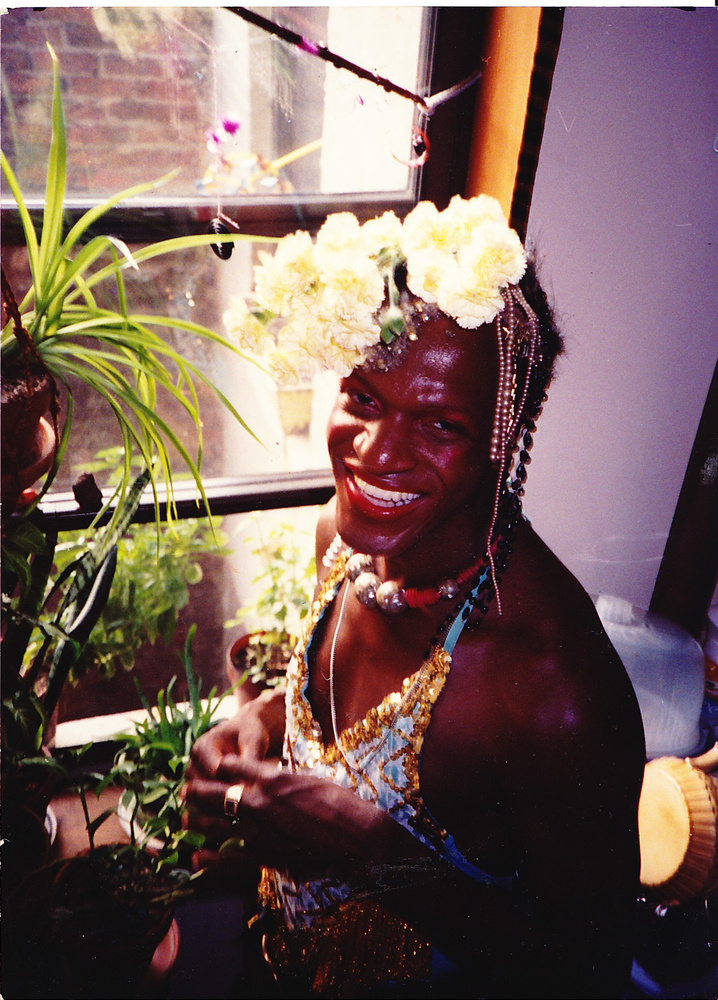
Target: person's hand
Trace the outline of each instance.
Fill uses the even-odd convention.
[[[386,854],[393,855],[399,848],[397,837],[406,838],[413,849],[414,839],[372,804],[362,801],[353,791],[307,773],[294,773],[277,762],[260,761],[239,754],[226,754],[213,777],[192,776],[186,787],[187,823],[207,837],[206,848],[197,853],[196,862],[202,866],[232,863],[236,872],[266,866],[291,871],[295,878],[306,879],[330,869],[335,873],[381,861]]]
[[[212,796],[204,796],[203,790],[219,786],[222,803],[229,782],[224,782],[218,775],[224,759],[230,757],[261,761],[269,755],[280,757],[285,718],[283,689],[275,688],[266,691],[241,708],[237,715],[215,726],[195,742],[187,769],[183,796],[185,803],[184,826],[205,833],[209,838],[204,849],[195,853],[194,862],[197,869],[212,865],[212,879],[205,873],[203,884],[211,882],[240,889],[249,888],[253,882],[256,889],[256,869],[240,849],[244,845],[222,810],[214,810]]]
[[[285,719],[283,690],[275,688],[264,692],[247,704],[233,718],[215,726],[197,740],[192,749],[187,772],[188,777],[214,778],[224,757],[228,754],[255,760],[263,760],[269,755],[280,755]]]

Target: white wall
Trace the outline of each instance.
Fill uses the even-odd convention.
[[[527,232],[537,249],[542,277],[557,307],[567,348],[536,436],[525,507],[537,530],[591,593],[613,593],[647,609],[718,351],[718,13],[712,9],[567,8]]]

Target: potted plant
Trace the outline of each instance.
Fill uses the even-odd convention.
[[[66,183],[66,137],[58,61],[50,46],[54,75],[51,137],[42,229],[39,237],[17,180],[3,153],[2,170],[16,203],[25,236],[31,275],[31,285],[19,300],[3,276],[3,301],[8,319],[2,331],[1,348],[5,382],[33,380],[43,384],[46,412],[57,431],[60,383],[67,390],[67,408],[52,466],[43,484],[43,492],[50,486],[65,453],[72,423],[71,377],[80,379],[107,404],[117,420],[123,443],[122,477],[115,490],[115,502],[128,492],[132,479],[132,460],[137,454],[149,471],[157,505],[157,469],[165,480],[170,510],[173,478],[170,448],[175,449],[194,479],[200,496],[205,498],[200,472],[202,429],[197,399],[197,384],[204,383],[247,430],[246,424],[223,393],[198,369],[160,336],[164,329],[180,329],[236,352],[231,343],[207,327],[174,317],[131,312],[123,275],[129,269],[138,269],[144,261],[184,249],[259,238],[247,235],[222,235],[192,236],[153,243],[132,254],[122,241],[110,235],[89,236],[106,213],[118,203],[157,187],[165,178],[122,191],[84,213],[65,235],[63,231]],[[174,400],[191,419],[197,438],[196,456],[192,456],[172,426],[157,412],[156,401],[161,393]],[[99,289],[110,285],[119,308],[101,308],[96,298]],[[21,467],[25,457],[17,454],[15,464]],[[18,450],[16,446],[6,445],[8,453]],[[7,497],[10,508],[17,498]]]
[[[233,641],[228,654],[227,673],[232,684],[239,682],[238,695],[241,702],[253,697],[265,687],[273,687],[282,682],[288,664],[301,633],[302,626],[311,605],[315,575],[314,556],[307,558],[306,551],[311,538],[286,522],[277,523],[263,538],[259,521],[255,518],[260,541],[251,549],[252,555],[260,559],[262,568],[251,582],[260,588],[253,602],[239,608],[234,618],[226,622],[226,627],[245,626],[248,630]]]
[[[119,746],[111,769],[105,782],[119,785],[123,789],[118,814],[125,829],[140,842],[160,851],[162,856],[176,864],[189,861],[186,854],[201,846],[204,838],[194,831],[183,829],[181,791],[192,748],[196,740],[213,726],[224,695],[218,698],[216,688],[212,688],[205,700],[201,696],[201,680],[196,677],[192,660],[192,644],[196,628],[194,624],[190,629],[183,652],[182,659],[188,690],[188,701],[184,704],[176,702],[173,690],[178,677],[173,677],[166,689],[159,692],[156,706],[151,706],[138,681],[136,685],[147,717],[134,724],[134,730],[119,737]]]
[[[175,866],[173,852],[151,851],[131,834],[128,843],[96,843],[96,832],[113,811],[109,808],[91,820],[87,797],[90,787],[99,795],[107,783],[108,777],[79,769],[80,750],[71,769],[56,766],[81,799],[88,837],[88,850],[74,857],[58,859],[30,873],[6,898],[3,975],[5,996],[79,997],[147,997],[150,967],[160,945],[174,932],[176,954],[176,927],[172,925],[176,902],[191,895],[197,876]]]

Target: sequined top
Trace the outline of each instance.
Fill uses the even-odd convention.
[[[497,886],[510,884],[512,880],[488,875],[464,859],[451,836],[433,818],[422,800],[419,779],[420,754],[433,707],[441,693],[450,670],[451,654],[445,645],[436,648],[414,674],[404,680],[402,690],[389,695],[340,736],[341,748],[326,744],[307,697],[309,677],[308,655],[316,628],[344,579],[346,554],[337,558],[313,606],[307,628],[288,669],[284,758],[292,771],[309,770],[316,776],[353,790],[361,799],[381,808],[445,861],[481,883]],[[273,967],[296,972],[301,966],[307,974],[306,986],[319,995],[330,986],[335,996],[342,986],[392,981],[427,981],[431,974],[432,949],[413,929],[384,909],[376,897],[331,876],[298,885],[285,873],[264,870],[259,897],[276,918],[279,930],[269,945]],[[450,629],[452,649],[461,629]],[[379,880],[391,882],[391,874],[385,872]]]

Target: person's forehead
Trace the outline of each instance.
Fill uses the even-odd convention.
[[[413,402],[430,405],[451,405],[463,408],[473,408],[476,402],[495,392],[497,380],[497,367],[496,350],[491,329],[486,327],[475,330],[463,330],[451,324],[432,323],[425,326],[415,341],[411,343],[401,364],[390,372],[357,372],[362,377],[376,386],[378,390],[403,399],[408,403]]]
[[[464,384],[488,377],[494,379],[497,366],[496,346],[492,328],[485,326],[475,330],[465,330],[448,320],[438,319],[425,324],[416,340],[410,344],[405,363],[396,371],[403,369],[424,376],[433,376],[436,381],[458,378]]]

